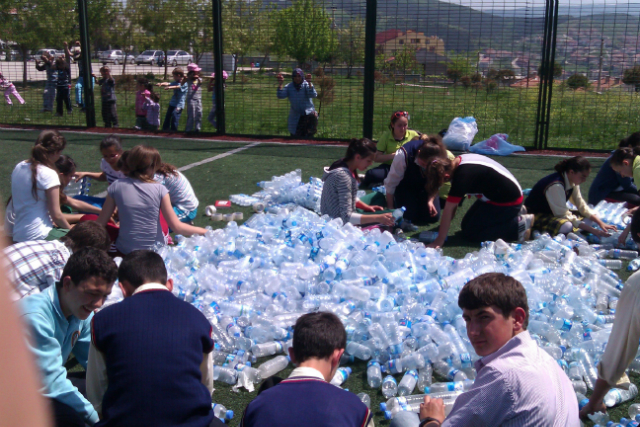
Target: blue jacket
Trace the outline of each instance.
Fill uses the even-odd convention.
[[[282,88],[277,90],[277,95],[278,99],[290,98],[289,99],[291,106],[288,121],[288,129],[291,134],[295,134],[297,129],[298,122],[301,116],[315,111],[314,105],[311,98],[317,98],[317,94],[315,87],[311,87],[307,81],[304,81],[301,86],[300,90],[296,90],[293,83],[289,83]]]
[[[176,87],[173,91],[173,95],[170,101],[169,105],[180,109],[184,109],[186,96],[188,88],[188,83],[181,84],[175,81],[169,84],[170,87]]]
[[[28,346],[35,356],[43,384],[43,395],[48,398],[55,399],[71,407],[84,417],[86,422],[93,425],[98,421],[98,415],[92,405],[67,378],[67,372],[64,365],[72,351],[79,363],[86,369],[91,338],[91,323],[93,313],[85,320],[81,320],[73,316],[66,318],[62,312],[56,287],[52,285],[41,293],[28,296],[20,301],[20,307],[22,311],[22,318],[27,326]]]
[[[610,193],[616,191],[620,186],[626,192],[637,192],[638,190],[632,178],[624,178],[613,170],[610,165],[610,156],[603,164],[597,174],[591,185],[588,195],[588,202],[594,206],[607,197]]]

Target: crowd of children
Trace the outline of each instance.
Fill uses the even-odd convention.
[[[100,142],[100,172],[78,171],[74,159],[63,153],[67,144],[63,135],[52,129],[39,134],[28,159],[15,166],[11,178],[11,196],[5,215],[5,231],[13,244],[4,249],[3,266],[13,285],[13,300],[19,300],[29,339],[40,372],[45,396],[50,400],[57,426],[191,425],[204,427],[222,425],[213,415],[210,404],[213,387],[211,327],[203,314],[191,305],[176,298],[162,258],[151,249],[168,241],[169,229],[184,236],[205,234],[206,230],[193,225],[200,204],[188,179],[175,167],[163,161],[156,148],[139,145],[126,151],[119,137],[110,134]],[[470,241],[496,240],[525,241],[533,230],[555,234],[583,230],[603,237],[612,229],[593,213],[579,189],[591,172],[589,160],[579,156],[559,161],[553,173],[540,179],[525,199],[521,185],[509,170],[489,157],[473,154],[452,155],[437,136],[408,130],[408,113],[401,111],[392,115],[389,129],[391,138],[378,145],[366,138],[351,140],[344,157],[325,169],[321,213],[361,226],[395,226],[391,210],[405,205],[405,219],[419,223],[440,222],[439,234],[431,247],[443,246],[454,215],[466,195],[478,197],[462,218],[461,234]],[[512,278],[495,273],[472,280],[461,291],[459,303],[470,325],[476,316],[491,314],[493,320],[479,319],[487,340],[471,344],[505,379],[499,383],[479,374],[472,389],[460,397],[447,419],[438,401],[426,400],[418,418],[402,421],[403,415],[392,425],[451,426],[473,419],[497,419],[493,406],[502,405],[523,419],[522,425],[578,425],[576,401],[556,412],[544,406],[558,396],[539,395],[525,387],[522,393],[533,393],[542,402],[535,412],[520,403],[499,400],[506,386],[510,391],[523,385],[516,377],[527,372],[501,372],[502,362],[516,350],[529,369],[559,370],[557,364],[538,348],[526,331],[528,310],[524,288]],[[346,344],[346,334],[340,320],[329,313],[313,313],[301,317],[296,324],[290,358],[298,367],[281,383],[265,391],[245,409],[242,425],[261,425],[264,418],[282,426],[307,425],[373,425],[371,412],[356,398],[326,384],[335,373]],[[593,182],[600,199],[627,201],[633,219],[624,234],[640,242],[640,215],[627,179],[640,180],[640,137],[625,138],[607,160]],[[586,411],[599,409],[603,394],[636,353],[640,331],[635,325],[634,303],[630,298],[617,316],[627,329],[621,334],[614,323],[616,346],[626,349],[621,357],[609,351],[598,368],[599,384]],[[180,105],[187,105],[190,125],[196,130],[202,117],[199,68],[193,65],[186,76],[178,69],[170,86],[178,97],[167,115],[170,125]],[[159,107],[149,122],[149,111],[154,102],[152,87],[140,79],[135,103],[139,126],[159,126]],[[66,195],[63,190],[71,181],[86,178],[109,182],[106,198]],[[387,193],[379,205],[358,200],[359,172],[371,171],[369,183],[383,183]],[[101,309],[117,278],[125,301]],[[86,370],[82,373],[67,373],[64,364],[71,353]],[[560,394],[574,392],[567,377],[552,375]],[[110,100],[113,88],[108,71],[103,69],[100,84]],[[388,167],[369,168],[375,161],[392,161]],[[111,258],[124,257],[119,269]],[[567,209],[568,200],[576,206],[577,213]],[[113,119],[111,108],[105,112]]]

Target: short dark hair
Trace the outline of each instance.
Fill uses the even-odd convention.
[[[526,291],[520,282],[513,278],[502,273],[485,273],[466,283],[460,292],[458,300],[458,304],[461,309],[474,310],[485,307],[496,306],[502,311],[502,315],[506,318],[518,307],[523,308],[526,314],[523,328],[526,329],[528,324],[529,312]]]
[[[303,315],[296,322],[294,327],[293,344],[293,350],[296,363],[301,363],[311,358],[326,359],[330,357],[336,349],[345,349],[347,340],[346,332],[344,326],[340,320],[335,314],[328,312],[317,312]]]
[[[107,136],[100,142],[99,149],[101,151],[111,147],[115,147],[117,151],[121,151],[123,150],[122,145],[121,138],[117,135],[112,134]]]
[[[132,287],[137,288],[142,285],[148,283],[156,283],[165,284],[167,281],[167,272],[165,264],[161,256],[155,252],[148,250],[136,250],[126,255],[123,259],[118,270],[118,278],[120,282],[126,281],[130,283]]]
[[[117,266],[111,257],[105,251],[91,247],[86,247],[74,252],[70,257],[65,266],[62,273],[62,278],[69,276],[76,287],[81,282],[93,277],[102,279],[109,283],[115,282],[118,270]]]
[[[105,227],[95,221],[83,221],[74,226],[65,236],[59,239],[74,251],[74,252],[86,247],[93,247],[104,251],[108,251],[112,243],[108,233]]]
[[[640,244],[640,236],[638,236],[638,233],[640,233],[640,209],[633,214],[630,226],[630,231],[632,239],[638,244]]]

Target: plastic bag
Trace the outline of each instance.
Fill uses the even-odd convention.
[[[494,155],[505,156],[518,151],[525,151],[525,148],[521,146],[511,144],[507,142],[508,136],[507,134],[496,134],[491,137],[470,147],[469,151],[473,153],[485,155]]]
[[[449,150],[468,151],[478,130],[477,124],[475,118],[470,116],[464,118],[456,117],[451,123],[443,139],[443,142]]]

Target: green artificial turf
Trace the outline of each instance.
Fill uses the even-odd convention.
[[[200,202],[199,214],[194,223],[200,226],[225,227],[225,222],[211,222],[204,214],[204,206],[238,193],[252,194],[260,189],[255,184],[295,169],[302,169],[304,181],[311,176],[321,177],[323,168],[344,155],[345,147],[301,146],[263,143],[227,157],[187,170],[185,174],[191,182]],[[126,149],[138,144],[148,144],[158,148],[164,160],[179,167],[217,155],[246,145],[226,142],[197,141],[186,139],[151,138],[123,136],[123,142]],[[0,188],[5,202],[8,196],[11,171],[16,163],[28,157],[30,149],[38,133],[34,131],[0,131],[0,147],[4,160],[0,166]],[[559,158],[534,156],[513,156],[495,158],[514,174],[524,188],[532,187],[538,179],[552,172]],[[104,136],[78,133],[63,132],[68,142],[65,154],[72,156],[83,170],[97,171],[101,159],[97,144]],[[344,386],[354,393],[365,392],[371,396],[376,425],[389,425],[379,408],[379,403],[384,400],[379,389],[370,389],[366,382],[366,363],[358,362],[351,365],[353,373]],[[243,389],[238,393],[231,391],[231,386],[216,381],[213,400],[233,410],[237,416],[229,424],[236,426],[245,407],[255,396],[257,392],[249,393]],[[444,254],[456,258],[462,258],[468,253],[479,249],[478,245],[465,241],[459,233],[461,220],[472,201],[467,200],[454,218],[448,240],[444,248]],[[640,402],[640,397],[609,411],[615,421],[627,414],[627,408],[631,403]],[[592,159],[593,173],[582,187],[585,198],[590,183],[604,159]],[[251,208],[234,206],[224,212],[243,212],[246,220],[251,214]],[[92,186],[92,195],[107,188],[102,182]],[[640,385],[640,377],[631,374],[633,382]],[[426,229],[437,229],[437,225],[418,229],[417,233]],[[292,368],[291,366],[279,375],[286,377]],[[627,272],[620,272],[620,277],[626,280]]]

